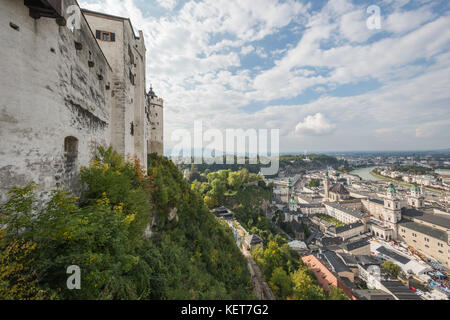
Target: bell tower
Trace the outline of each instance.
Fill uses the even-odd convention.
[[[396,238],[397,232],[397,224],[401,219],[401,210],[400,199],[398,198],[396,190],[392,182],[387,189],[387,195],[384,200],[383,217],[384,222],[386,226],[390,227],[393,231],[394,235],[394,238]]]
[[[421,188],[416,184],[418,183],[414,183],[410,190],[410,195],[408,198],[408,205],[417,209],[419,209],[423,207],[425,198],[424,197],[424,193],[423,188]]]

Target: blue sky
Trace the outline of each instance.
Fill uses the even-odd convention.
[[[450,148],[450,2],[446,0],[386,0],[376,1],[326,0],[302,1],[251,0],[246,1],[222,0],[188,1],[174,0],[78,0],[82,7],[131,18],[135,28],[143,30],[146,39],[148,68],[147,72],[148,86],[151,82],[156,93],[165,99],[165,146],[172,148],[171,133],[176,129],[192,129],[194,120],[203,120],[205,128],[280,129],[280,151],[410,150]],[[380,29],[369,29],[366,24],[371,15],[366,9],[373,4],[380,8]]]

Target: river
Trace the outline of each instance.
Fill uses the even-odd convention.
[[[382,181],[384,180],[375,177],[370,174],[370,170],[371,171],[376,168],[376,166],[372,166],[372,167],[361,168],[350,172],[352,174],[358,175],[360,177],[364,180],[373,181]]]

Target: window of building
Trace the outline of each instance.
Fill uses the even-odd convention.
[[[66,164],[66,166],[71,167],[75,162],[78,156],[78,139],[72,136],[69,136],[64,138],[64,153]]]
[[[97,30],[96,31],[96,38],[100,40],[105,41],[114,42],[115,40],[115,33],[107,31]]]

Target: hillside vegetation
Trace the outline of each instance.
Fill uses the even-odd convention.
[[[0,207],[0,225],[5,226],[0,232],[0,299],[243,299],[252,298],[250,279],[245,259],[235,245],[231,231],[214,217],[204,204],[202,197],[190,188],[175,165],[167,159],[153,155],[149,156],[148,175],[144,175],[138,162],[124,162],[114,150],[100,148],[97,159],[88,167],[81,170],[81,178],[85,189],[80,200],[61,190],[55,190],[50,200],[43,205],[35,198],[33,186],[11,189],[9,201]],[[81,270],[81,290],[68,290],[66,284],[68,276],[66,269],[71,265],[78,265]]]
[[[258,246],[251,251],[253,258],[260,268],[265,279],[278,299],[301,300],[343,300],[348,299],[341,289],[336,288],[327,293],[320,287],[313,271],[308,268],[302,261],[299,255],[288,246],[286,238],[276,230],[270,221],[266,217],[264,208],[272,200],[272,188],[266,184],[260,176],[250,173],[245,168],[237,171],[223,170],[216,172],[210,172],[201,176],[208,181],[201,182],[194,180],[191,185],[194,190],[198,190],[203,196],[205,203],[211,207],[224,205],[232,210],[241,226],[251,234],[255,234],[261,237],[264,245]],[[226,194],[234,194],[227,197]]]

